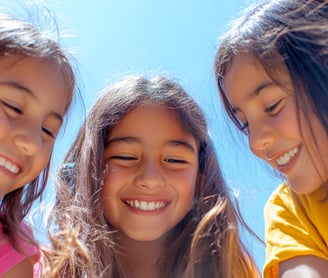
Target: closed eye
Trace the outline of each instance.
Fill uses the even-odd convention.
[[[53,138],[57,137],[56,136],[55,134],[48,129],[43,127],[42,130],[45,134]]]
[[[1,101],[3,105],[13,111],[18,114],[23,114],[22,110],[17,107],[10,104],[6,102],[2,101]]]
[[[165,162],[172,163],[177,163],[185,164],[189,163],[185,160],[179,159],[170,158],[164,159]]]
[[[136,160],[138,159],[134,157],[124,156],[111,156],[110,159],[114,159],[127,160],[127,161],[130,160]]]
[[[281,99],[275,103],[274,104],[270,106],[265,109],[265,112],[269,113],[273,113],[277,110],[276,109],[282,101],[282,99]]]
[[[125,155],[110,155],[106,160],[107,162],[113,165],[115,165],[119,167],[133,167],[139,164],[139,159],[137,156]]]

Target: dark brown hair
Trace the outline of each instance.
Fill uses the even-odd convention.
[[[253,5],[244,11],[241,16],[231,22],[230,29],[221,37],[216,54],[214,66],[218,89],[226,111],[233,122],[242,131],[242,126],[236,116],[226,96],[223,84],[225,76],[236,55],[244,55],[258,63],[279,86],[283,86],[277,77],[277,73],[282,72],[289,75],[292,83],[292,89],[296,104],[299,122],[302,115],[314,114],[320,122],[328,137],[328,6],[328,2],[324,0],[266,0]],[[315,137],[311,121],[307,121],[319,157],[320,153],[319,149],[328,146],[319,146]],[[323,167],[328,171],[325,161],[326,157],[321,157]]]

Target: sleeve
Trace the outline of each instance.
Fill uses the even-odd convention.
[[[265,228],[266,260],[263,271],[264,278],[271,278],[278,277],[278,267],[279,263],[290,258],[301,255],[314,255],[322,258],[327,259],[327,255],[322,252],[320,246],[318,246],[318,237],[320,237],[310,221],[309,218],[294,199],[287,185],[284,184],[274,191],[264,208]]]
[[[38,260],[40,255],[38,248],[35,246],[22,240],[18,240],[18,243],[23,252],[23,253],[18,252],[10,243],[9,240],[4,237],[2,231],[2,227],[0,227],[0,276],[7,272],[16,265],[21,262],[28,257],[33,257],[35,264]],[[25,224],[22,224],[23,229],[25,229],[32,237],[33,235],[32,230]]]

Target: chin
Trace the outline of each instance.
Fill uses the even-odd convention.
[[[124,233],[126,237],[128,237],[130,240],[144,242],[148,242],[156,240],[163,237],[163,234],[155,233],[147,233],[145,230],[144,232],[130,233],[132,232],[126,233]]]
[[[292,190],[297,194],[301,195],[305,195],[310,194],[314,192],[322,186],[322,182],[318,181],[317,183],[297,183],[290,181],[288,181],[288,183]]]

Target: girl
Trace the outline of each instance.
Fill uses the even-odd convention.
[[[249,254],[239,238],[238,224],[241,217],[232,202],[227,188],[223,180],[213,146],[208,136],[204,114],[197,105],[176,82],[164,77],[147,78],[140,76],[129,76],[105,89],[91,109],[76,141],[67,155],[57,180],[58,190],[56,203],[52,214],[57,234],[53,236],[52,273],[48,273],[47,277],[196,277],[256,277],[257,272]]]
[[[268,163],[285,176],[286,181],[274,191],[265,208],[266,234],[266,263],[264,269],[264,277],[327,277],[328,267],[328,227],[325,213],[328,211],[328,81],[328,1],[318,0],[278,0],[267,1],[249,9],[245,14],[234,23],[230,31],[223,37],[215,58],[215,73],[219,90],[226,110],[235,125],[248,136],[249,145],[253,153]]]
[[[75,85],[75,79],[70,61],[57,43],[51,40],[30,24],[16,19],[5,14],[0,14],[0,155],[0,277],[33,277],[33,264],[39,257],[38,245],[33,239],[31,231],[22,221],[31,209],[32,203],[42,195],[47,181],[51,155],[55,139],[63,122],[66,113],[71,104]]]

